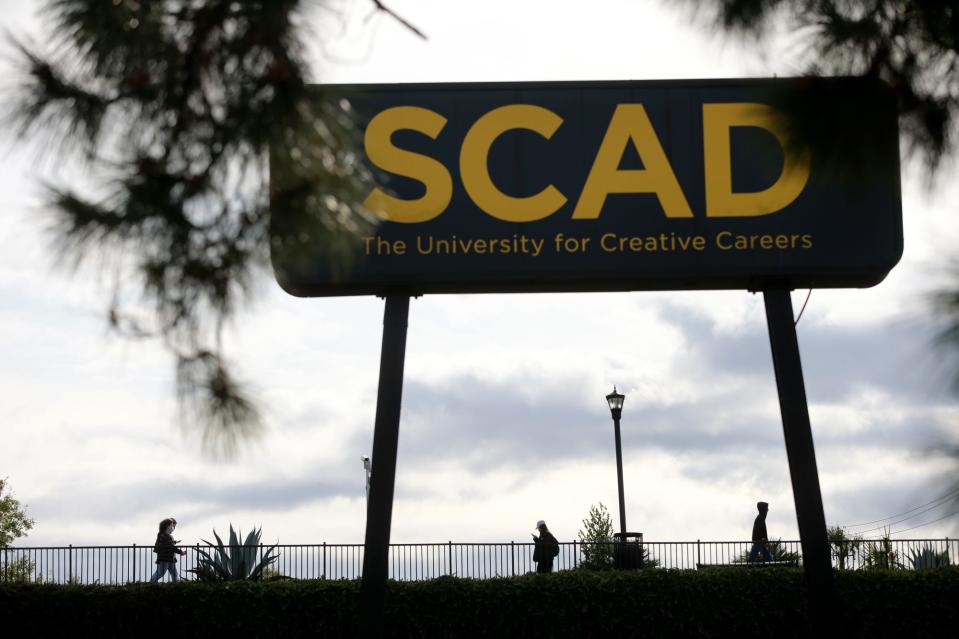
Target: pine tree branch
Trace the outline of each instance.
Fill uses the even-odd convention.
[[[377,11],[380,11],[388,15],[397,21],[403,26],[425,41],[428,39],[426,35],[411,23],[388,7],[380,0],[371,0]]]
[[[221,348],[223,327],[251,292],[253,279],[269,266],[271,205],[281,207],[291,226],[276,241],[324,250],[334,268],[348,268],[352,237],[368,228],[369,216],[357,203],[369,186],[369,172],[356,161],[354,123],[337,98],[307,88],[305,50],[292,18],[301,1],[237,3],[231,0],[160,0],[103,4],[102,0],[47,0],[54,17],[51,41],[60,45],[50,56],[19,49],[27,77],[13,109],[22,137],[41,142],[47,134],[59,145],[40,148],[57,154],[59,163],[80,147],[97,180],[88,183],[99,196],[93,199],[62,183],[49,188],[48,201],[56,216],[52,231],[59,255],[81,261],[115,251],[115,279],[127,288],[115,291],[106,314],[111,327],[123,336],[160,338],[175,360],[181,423],[199,434],[207,452],[227,457],[264,430],[258,406],[228,367]],[[289,161],[280,158],[268,173],[271,149],[290,155]],[[133,313],[122,300],[142,299]]]

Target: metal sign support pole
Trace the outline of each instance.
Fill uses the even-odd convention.
[[[383,636],[386,581],[388,577],[388,559],[399,429],[406,342],[410,299],[408,294],[388,294],[385,299],[384,324],[372,456],[372,466],[368,499],[364,557],[360,596],[360,624],[363,637],[375,638]]]
[[[801,542],[803,562],[809,595],[809,601],[813,632],[827,631],[835,601],[835,592],[824,513],[800,357],[790,293],[788,289],[771,289],[763,291],[772,355],[780,403],[786,449]]]

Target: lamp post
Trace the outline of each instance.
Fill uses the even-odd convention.
[[[625,396],[617,392],[615,386],[612,393],[606,396],[614,424],[617,469],[619,506],[620,532],[623,536],[625,542],[626,525],[622,461],[620,427],[620,420]]]

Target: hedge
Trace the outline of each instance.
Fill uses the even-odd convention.
[[[387,595],[387,637],[577,637],[810,637],[803,571],[796,569],[702,571],[570,572],[503,579],[473,580],[448,577],[422,582],[390,582]],[[0,608],[6,624],[12,620],[26,632],[15,636],[70,637],[91,633],[101,637],[129,637],[162,632],[171,636],[292,637],[352,637],[357,635],[359,581],[280,581],[267,583],[237,582],[226,584],[134,584],[119,586],[0,584]],[[959,637],[959,567],[933,571],[837,572],[837,589],[841,602],[836,637]]]

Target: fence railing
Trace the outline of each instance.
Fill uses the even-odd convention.
[[[0,547],[0,581],[25,581],[58,583],[113,584],[149,581],[156,567],[153,546],[127,546]],[[532,543],[462,543],[449,541],[441,543],[391,544],[389,555],[389,577],[398,580],[426,580],[448,575],[482,579],[522,575],[535,570]],[[945,562],[956,566],[959,555],[959,540],[946,538],[876,541],[856,540],[832,545],[833,566],[837,569],[899,568],[906,569]],[[272,549],[279,559],[268,570],[268,576],[301,579],[357,579],[362,576],[363,544],[323,544],[259,546],[257,550],[260,559]],[[651,568],[688,569],[720,565],[744,565],[752,544],[748,541],[697,541],[683,542],[640,542],[644,565]],[[591,564],[612,562],[614,544],[590,544],[574,541],[560,544],[560,551],[553,564],[553,571],[573,570]],[[193,580],[200,550],[212,554],[213,547],[204,544],[179,547],[186,552],[177,563],[180,579]],[[779,541],[771,544],[773,560],[802,563],[799,541]]]

